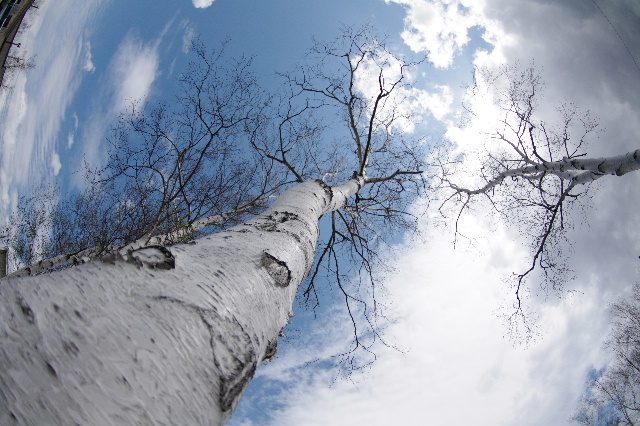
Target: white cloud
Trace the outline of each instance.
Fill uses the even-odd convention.
[[[71,115],[74,121],[74,127],[73,131],[70,131],[67,137],[67,147],[68,149],[72,147],[74,143],[75,139],[75,133],[78,129],[79,125],[79,120],[78,116],[75,112]]]
[[[102,152],[105,135],[119,115],[131,109],[134,104],[138,110],[143,108],[150,94],[155,80],[159,76],[158,68],[160,63],[159,46],[172,22],[165,26],[161,35],[149,42],[144,42],[133,34],[126,35],[109,63],[105,77],[106,82],[101,93],[97,98],[92,111],[83,127],[82,133],[83,147],[83,156],[88,165],[92,167],[101,165],[104,160],[104,156]],[[85,183],[79,179],[75,184],[80,186]]]
[[[385,0],[389,3],[393,2],[406,6],[407,15],[405,19],[405,29],[401,35],[405,42],[414,52],[427,52],[429,60],[438,68],[447,68],[451,66],[455,57],[469,41],[468,30],[480,22],[478,14],[478,2],[467,4],[463,1],[459,0],[431,1],[419,0]]]
[[[444,121],[452,111],[452,105],[454,100],[451,88],[449,86],[435,85],[432,92],[429,92],[424,90],[418,91],[416,88],[416,99],[414,108],[431,113],[438,121]]]
[[[100,1],[60,0],[54,5],[50,2],[44,2],[30,20],[30,28],[19,36],[22,47],[36,58],[36,67],[26,73],[19,74],[13,84],[13,89],[0,94],[4,98],[0,103],[3,107],[1,136],[2,142],[0,170],[2,193],[2,212],[14,207],[15,195],[20,188],[32,184],[38,185],[50,179],[55,168],[49,167],[59,130],[67,109],[78,88],[82,78],[82,70],[86,63],[86,54],[84,50],[86,30],[100,5]],[[69,10],[73,10],[74,19],[69,21]],[[64,27],[64,37],[60,36],[60,27]]]
[[[404,78],[403,85],[396,86],[390,96],[385,97],[377,115],[381,121],[385,121],[394,116],[393,130],[404,133],[414,133],[416,125],[424,121],[429,114],[442,121],[451,111],[453,96],[448,86],[438,85],[433,86],[430,90],[420,89],[415,86],[416,78],[410,69],[405,68],[401,76],[401,61],[387,52],[380,52],[376,58],[369,56],[360,63],[356,77],[355,84],[356,90],[363,94],[366,99],[372,100],[371,107],[380,90],[379,85],[371,84],[372,81],[378,81],[378,75],[381,67],[383,71],[383,83],[387,90],[402,77]]]
[[[87,40],[84,44],[85,54],[85,62],[83,68],[84,70],[89,72],[91,73],[95,72],[95,66],[92,59],[91,43]]]
[[[396,3],[404,6],[406,10],[406,16],[404,22],[404,30],[401,35],[407,46],[415,52],[426,52],[429,59],[437,68],[446,69],[452,67],[456,59],[470,43],[469,30],[474,27],[482,28],[482,39],[493,46],[492,59],[499,58],[504,59],[502,52],[505,46],[511,46],[516,42],[511,31],[505,30],[510,27],[509,22],[498,20],[486,13],[496,1],[479,0],[384,0],[388,3]],[[483,54],[482,47],[475,54]]]
[[[583,372],[595,360],[602,362],[599,346],[604,324],[592,322],[588,331],[578,327],[593,316],[601,318],[605,308],[595,291],[587,293],[576,303],[564,302],[548,306],[543,313],[545,338],[528,348],[515,347],[504,337],[505,327],[492,311],[503,302],[505,295],[503,276],[521,265],[523,252],[517,248],[506,261],[491,266],[489,254],[497,244],[504,243],[506,251],[513,247],[512,235],[503,228],[496,230],[490,240],[485,239],[487,224],[482,218],[466,217],[465,233],[474,239],[474,246],[452,250],[450,236],[436,231],[429,235],[427,244],[403,249],[398,264],[398,272],[388,284],[393,296],[391,311],[398,313],[398,320],[385,331],[388,341],[407,351],[403,354],[381,346],[376,349],[379,359],[366,371],[354,374],[352,381],[334,380],[335,372],[326,371],[286,374],[280,364],[289,365],[291,359],[312,359],[315,347],[298,344],[259,373],[285,382],[283,394],[269,395],[284,404],[269,424],[281,426],[345,425],[349,424],[379,426],[394,424],[416,425],[425,423],[446,426],[468,424],[493,426],[497,424],[527,426],[546,424],[567,425],[574,401],[581,391]],[[348,334],[349,318],[331,313],[326,319]],[[572,392],[559,396],[548,389],[571,388]],[[321,342],[320,336],[313,335],[312,341]],[[567,338],[575,334],[580,338]]]
[[[190,49],[193,40],[196,36],[196,32],[194,26],[187,23],[184,24],[185,27],[184,32],[182,39],[182,49],[183,53],[188,53]]]
[[[158,52],[159,40],[149,44],[145,44],[140,40],[130,35],[120,45],[111,63],[111,83],[115,89],[115,95],[113,101],[113,108],[116,113],[122,112],[131,106],[132,102],[144,103],[150,91],[153,82],[158,75],[159,56]]]
[[[59,156],[57,152],[53,152],[51,160],[51,166],[53,170],[53,175],[57,177],[62,167],[61,161]]]
[[[0,153],[1,157],[0,172],[0,182],[2,206],[0,216],[8,217],[8,213],[16,204],[11,202],[15,200],[15,183],[24,184],[28,177],[28,173],[34,142],[30,135],[24,134],[24,130],[28,121],[29,101],[26,89],[27,77],[26,73],[18,73],[10,84],[12,86],[10,90],[5,89],[0,91],[1,103],[3,108],[0,116],[0,120],[3,124],[0,131],[2,146]],[[28,48],[29,42],[23,36],[20,40]]]
[[[206,8],[210,6],[214,3],[215,0],[193,0],[193,5],[197,8]]]

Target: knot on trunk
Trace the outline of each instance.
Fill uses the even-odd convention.
[[[267,273],[274,279],[276,285],[280,287],[287,287],[291,280],[291,272],[286,263],[276,258],[272,255],[265,251],[263,254],[261,261],[262,266],[266,269]]]
[[[152,269],[158,269],[167,270],[175,268],[175,258],[169,249],[163,246],[157,245],[153,245],[129,251],[124,259],[126,261],[134,264],[140,267],[146,267]]]

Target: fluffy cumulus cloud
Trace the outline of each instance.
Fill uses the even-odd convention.
[[[444,120],[451,111],[453,96],[449,87],[444,85],[434,85],[428,89],[422,89],[415,86],[417,77],[411,68],[403,68],[403,64],[399,58],[387,52],[381,52],[376,58],[369,56],[360,63],[356,74],[355,87],[367,99],[371,100],[370,106],[373,107],[374,101],[381,91],[391,90],[391,94],[383,99],[383,104],[379,107],[377,115],[381,122],[393,121],[392,129],[399,132],[412,133],[416,130],[416,125],[422,122],[430,115],[439,120]],[[378,79],[381,67],[383,71],[382,79]],[[377,80],[380,84],[370,84]]]
[[[197,8],[206,8],[210,6],[214,3],[215,0],[193,0],[193,5]]]
[[[403,41],[415,52],[426,52],[430,61],[438,68],[447,68],[452,66],[454,59],[470,41],[469,30],[477,26],[485,28],[487,39],[494,39],[496,35],[495,23],[487,21],[483,13],[485,1],[446,0],[438,1],[416,0],[385,0],[389,3],[398,3],[406,7],[405,29],[402,34]]]

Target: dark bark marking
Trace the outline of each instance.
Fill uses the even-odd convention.
[[[116,251],[107,254],[99,258],[100,261],[107,263],[114,264],[118,261],[122,261],[131,263],[141,268],[146,267],[150,269],[157,269],[164,270],[175,269],[175,258],[172,253],[167,247],[159,245],[150,245],[138,249],[130,250],[124,255]]]
[[[289,221],[298,219],[298,215],[288,212],[282,212],[276,211],[262,218],[264,221],[259,222],[254,225],[257,229],[269,232],[278,231],[278,225]]]
[[[315,181],[321,186],[321,187],[325,192],[329,200],[330,203],[333,197],[333,192],[330,186],[329,186],[323,181],[319,179]]]
[[[302,238],[297,234],[295,233],[287,232],[287,236],[288,235],[295,239],[297,243],[301,243],[302,242]]]
[[[135,250],[129,251],[128,256],[129,257],[128,261],[142,267],[145,266],[151,269],[159,269],[164,270],[175,269],[175,258],[169,249],[160,245],[152,245]]]
[[[291,272],[286,263],[278,259],[269,253],[264,251],[261,261],[261,265],[266,269],[268,274],[274,279],[276,285],[280,287],[287,287],[291,280]]]
[[[218,278],[222,278],[226,277],[225,273],[222,270],[218,269],[218,270],[213,272],[213,275]]]
[[[75,356],[79,353],[79,349],[77,345],[73,342],[69,341],[70,342],[64,341],[63,342],[63,349],[68,353]]]
[[[600,173],[603,174],[605,173],[605,169],[604,171],[603,166],[604,165],[606,161],[602,161],[602,162],[598,164],[597,168]]]
[[[264,361],[271,361],[276,354],[277,350],[277,338],[268,343],[263,360]]]
[[[257,366],[256,356],[252,348],[252,339],[235,318],[229,319],[222,319],[215,311],[194,307],[203,322],[208,328],[210,335],[210,344],[213,356],[214,365],[218,368],[220,381],[218,392],[218,401],[223,412],[232,409],[235,402],[254,376]],[[239,346],[243,346],[248,349],[242,360],[228,349],[224,341],[230,338],[240,342]],[[233,324],[235,331],[229,336],[222,336],[217,330],[215,324],[221,320]],[[224,365],[220,363],[215,354],[222,350],[231,356]]]
[[[229,411],[233,406],[237,398],[244,390],[254,375],[257,367],[256,354],[251,348],[252,340],[235,318],[229,319],[223,319],[212,309],[205,309],[172,297],[164,296],[155,296],[154,300],[161,301],[165,300],[171,303],[175,303],[195,312],[207,328],[210,335],[210,343],[214,364],[218,369],[220,381],[218,392],[218,401],[222,411]],[[228,338],[238,340],[248,349],[243,358],[239,358],[227,348],[224,341]],[[234,324],[235,331],[231,336],[226,338],[217,331],[216,324],[223,321]],[[223,366],[215,356],[220,350],[224,350],[233,360],[227,360]]]
[[[22,313],[26,319],[28,323],[33,324],[37,323],[36,322],[35,315],[33,311],[27,303],[22,297],[17,297],[16,302],[20,307]]]
[[[298,215],[294,213],[288,212],[281,212],[277,211],[270,215],[269,215],[275,222],[279,223],[283,223],[292,220],[296,220],[298,219]]]
[[[46,364],[48,372],[54,377],[57,378],[58,376],[56,371],[53,367],[48,361]]]
[[[232,407],[235,400],[244,390],[253,377],[257,368],[257,364],[255,361],[246,365],[244,369],[237,375],[230,380],[225,377],[221,377],[220,388],[220,396],[219,401],[222,411],[229,411]]]

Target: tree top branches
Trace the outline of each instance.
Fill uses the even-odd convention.
[[[538,289],[544,294],[561,295],[571,272],[566,263],[566,230],[572,226],[573,217],[568,213],[572,207],[583,206],[583,200],[589,199],[589,185],[604,176],[611,175],[619,176],[640,169],[640,150],[604,158],[588,158],[588,145],[599,133],[599,123],[591,114],[570,103],[565,103],[557,108],[555,124],[541,118],[538,102],[544,87],[542,79],[533,65],[524,69],[516,64],[493,70],[478,70],[476,76],[481,83],[471,88],[470,93],[475,97],[480,90],[487,90],[493,98],[500,118],[495,129],[488,134],[487,145],[471,163],[476,163],[475,182],[464,177],[457,166],[462,161],[458,157],[448,162],[440,158],[432,164],[440,171],[437,186],[445,194],[439,210],[444,213],[457,208],[456,235],[460,214],[475,204],[484,202],[507,223],[514,224],[529,243],[531,256],[528,266],[522,271],[514,273],[511,280],[514,297],[513,305],[506,315],[507,323],[513,338],[528,340],[534,333],[533,325],[525,313],[524,298],[532,289]],[[539,280],[539,286],[526,286],[529,279]],[[466,109],[470,117],[479,112],[472,109]],[[461,153],[466,163],[466,157],[471,153]],[[540,274],[532,279],[534,273]]]

